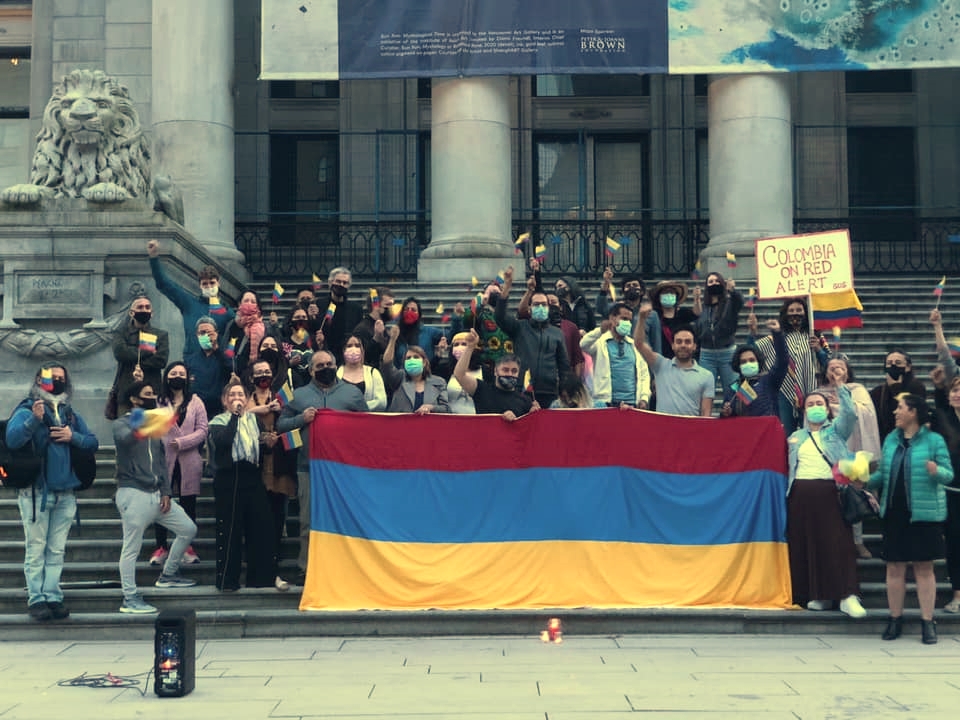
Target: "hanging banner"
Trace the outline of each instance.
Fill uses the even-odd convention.
[[[908,69],[960,66],[960,43],[954,42],[958,20],[943,2],[907,2],[899,0],[812,2],[805,0],[589,0],[530,0],[524,3],[505,0],[262,0],[261,79],[331,80],[380,77],[427,77],[529,74],[669,73],[676,74],[819,70]]]
[[[759,298],[766,299],[844,292],[853,289],[853,268],[848,229],[757,240],[755,246]]]
[[[498,416],[374,415],[320,411],[310,427],[311,527],[308,570],[301,610],[629,607],[677,606],[785,608],[792,603],[786,542],[786,446],[782,427],[776,418],[700,419],[612,409],[537,412],[511,423]],[[698,438],[697,453],[677,438]],[[627,438],[644,438],[644,452]]]

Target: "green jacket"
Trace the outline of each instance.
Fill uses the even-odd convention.
[[[912,522],[936,522],[945,520],[947,512],[946,496],[943,486],[953,481],[953,466],[943,437],[922,426],[912,440],[905,459],[905,477],[907,496]],[[878,469],[872,474],[868,485],[868,489],[880,489],[881,504],[879,516],[883,517],[890,503],[891,467],[894,455],[902,439],[902,430],[896,429],[886,437],[883,444],[882,455]],[[936,475],[929,474],[926,465],[931,459],[937,464]]]

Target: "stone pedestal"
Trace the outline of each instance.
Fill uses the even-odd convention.
[[[183,194],[185,226],[213,256],[239,273],[243,258],[234,245],[234,196],[235,180],[233,83],[234,63],[233,0],[164,0],[152,4],[152,98],[154,174],[169,175]]]
[[[754,241],[759,238],[793,234],[791,105],[789,79],[786,74],[715,76],[710,80],[708,96],[709,147],[710,242],[703,254],[705,272],[717,271],[741,279],[755,278]],[[737,268],[732,272],[727,268],[726,254],[729,250],[737,256]]]
[[[0,257],[3,263],[2,276],[3,313],[0,317],[0,417],[7,417],[18,402],[26,397],[38,367],[46,360],[59,360],[69,369],[74,386],[73,405],[105,445],[113,445],[111,424],[103,418],[103,408],[117,368],[111,344],[114,331],[127,321],[130,299],[145,290],[154,305],[153,325],[170,332],[170,360],[180,359],[183,345],[182,320],[178,309],[156,290],[148,264],[146,244],[149,239],[159,240],[167,274],[190,290],[197,289],[196,271],[215,259],[176,223],[137,200],[93,209],[85,200],[57,200],[31,210],[8,209],[0,204]],[[243,279],[222,270],[221,285],[225,298],[238,299]]]
[[[434,79],[432,84],[431,159],[431,206],[432,240],[419,259],[418,278],[421,282],[454,281],[469,281],[472,276],[491,278],[508,265],[515,264],[518,278],[522,276],[524,264],[516,262],[511,239],[511,138],[509,107],[509,79],[505,77],[480,77],[460,79]]]

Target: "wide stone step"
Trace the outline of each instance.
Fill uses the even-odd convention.
[[[122,540],[118,537],[109,539],[71,538],[67,542],[65,562],[89,562],[114,563],[118,561],[122,545]],[[0,541],[0,563],[21,563],[24,557],[24,545],[22,541]],[[213,561],[215,557],[215,540],[211,537],[200,537],[191,544],[202,561]],[[295,538],[282,538],[281,543],[281,559],[295,559],[299,551],[299,540]],[[152,531],[145,533],[139,558],[147,561],[155,549]]]
[[[68,548],[73,541],[79,539],[122,539],[122,525],[118,514],[111,518],[88,518],[82,514],[80,526],[72,526],[67,544]],[[18,514],[16,519],[0,520],[0,541],[7,542],[23,542],[23,528]],[[199,539],[212,538],[215,532],[215,521],[212,515],[207,517],[200,516],[197,520],[198,528]],[[297,537],[299,532],[299,521],[295,518],[287,520],[287,537]],[[153,539],[152,526],[146,530],[144,535],[145,539]]]

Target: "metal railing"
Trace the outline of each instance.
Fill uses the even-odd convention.
[[[430,241],[430,222],[423,216],[413,220],[350,221],[282,216],[270,222],[236,222],[236,244],[254,277],[267,278],[321,274],[340,264],[351,268],[357,275],[381,279],[415,279],[420,252]],[[547,273],[595,277],[609,264],[617,274],[636,273],[649,277],[688,275],[709,239],[708,220],[569,220],[515,221],[514,238],[529,232],[531,238],[518,249],[517,259],[533,256],[538,246],[545,248],[544,268]],[[851,232],[854,268],[858,275],[907,272],[960,273],[960,217],[918,218],[908,214],[878,214],[844,218],[804,218],[795,220],[794,233],[809,233],[848,227]],[[609,257],[605,251],[607,237],[616,241],[621,247]]]

